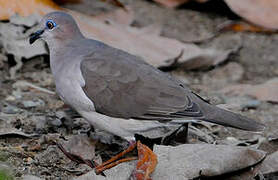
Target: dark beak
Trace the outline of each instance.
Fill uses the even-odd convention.
[[[44,30],[39,30],[33,34],[30,35],[29,43],[31,44],[35,42],[35,41],[41,37],[40,35],[44,33]]]

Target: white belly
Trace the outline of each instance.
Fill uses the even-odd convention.
[[[91,112],[86,112],[83,111],[79,112],[90,124],[97,128],[129,140],[133,139],[134,138],[134,134],[141,134],[152,138],[156,137],[160,137],[164,135],[174,129],[178,127],[180,125],[176,124],[173,125],[169,124],[161,123],[157,121],[149,121],[130,119],[115,118],[104,115],[93,111]]]
[[[74,80],[64,79],[62,81],[56,82],[56,90],[58,94],[64,102],[72,107],[77,111],[95,111],[94,103],[87,97],[79,83]]]

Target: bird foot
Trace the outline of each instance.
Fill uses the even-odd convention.
[[[138,180],[148,180],[150,179],[150,175],[154,170],[157,164],[157,157],[151,149],[147,146],[143,144],[139,141],[136,142],[138,143],[133,143],[125,150],[117,155],[113,157],[109,160],[100,165],[95,168],[96,174],[100,174],[101,173],[105,170],[109,169],[123,162],[126,162],[137,159],[137,157],[130,157],[122,159],[118,159],[120,158],[129,152],[133,151],[137,146],[138,154],[138,160],[137,164],[136,169],[133,174],[134,177]]]
[[[138,180],[151,180],[150,176],[153,171],[155,170],[157,163],[157,157],[155,153],[147,146],[143,144],[139,141],[137,141],[138,159],[139,157],[137,164],[136,169],[133,174],[134,177]]]
[[[121,159],[120,159],[121,157],[135,149],[137,145],[138,144],[134,143],[132,144],[125,150],[115,156],[112,157],[112,158],[105,162],[95,168],[96,174],[99,174],[105,170],[109,169],[123,162],[126,162],[137,159],[137,157],[132,157]]]

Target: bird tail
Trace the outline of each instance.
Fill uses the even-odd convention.
[[[202,111],[204,116],[202,120],[218,124],[220,125],[232,127],[244,130],[258,132],[264,131],[265,127],[263,124],[259,123],[254,120],[235,113],[217,107],[206,102],[200,97],[197,95],[192,95],[195,97],[192,97],[193,101],[197,103],[200,107]]]

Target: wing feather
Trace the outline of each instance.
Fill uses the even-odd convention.
[[[97,112],[110,116],[129,119],[130,118],[150,120],[166,120],[177,119],[187,117],[199,117],[203,116],[198,104],[194,103],[186,93],[187,89],[182,86],[175,80],[166,74],[147,64],[139,58],[119,50],[110,51],[109,52],[93,53],[85,57],[81,63],[81,68],[82,74],[85,80],[85,85],[83,89],[86,94],[94,103]]]

